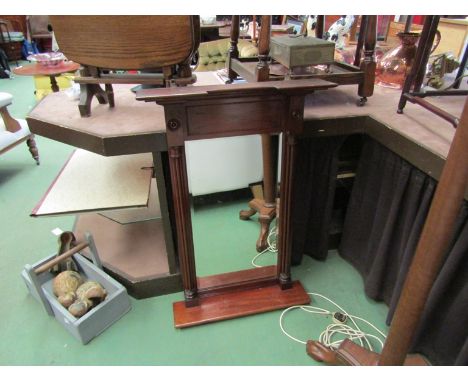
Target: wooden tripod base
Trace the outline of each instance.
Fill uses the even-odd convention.
[[[347,339],[345,339],[337,350],[332,350],[321,343],[317,341],[307,341],[306,348],[307,354],[317,361],[336,366],[338,365],[347,366],[377,366],[379,363],[380,354],[374,352],[364,348]],[[428,366],[431,364],[424,357],[418,354],[410,354],[405,358],[404,366]]]
[[[199,293],[195,303],[187,307],[186,300],[173,303],[174,324],[176,328],[183,328],[260,313],[286,308],[295,305],[301,305],[310,303],[310,298],[299,281],[292,282],[287,289],[282,288],[276,279],[276,266],[271,266],[211,276],[198,279]]]
[[[269,232],[270,225],[273,220],[276,216],[276,204],[267,205],[263,199],[256,199],[251,200],[248,205],[250,209],[248,210],[241,210],[238,217],[242,220],[248,220],[252,216],[257,213],[259,214],[259,221],[261,225],[259,237],[256,243],[256,249],[258,253],[264,250],[269,246],[267,240]]]

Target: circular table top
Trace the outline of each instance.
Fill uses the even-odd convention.
[[[229,26],[232,24],[228,21],[216,21],[215,23],[209,24],[205,24],[201,23],[200,25],[201,29],[220,28],[227,27],[225,26]]]
[[[45,76],[57,75],[63,73],[73,72],[79,69],[81,65],[77,63],[70,61],[66,61],[54,66],[43,66],[37,63],[27,65],[18,67],[13,69],[13,73],[17,75],[32,76],[47,75]]]

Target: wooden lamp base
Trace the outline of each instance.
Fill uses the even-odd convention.
[[[174,322],[175,328],[183,328],[245,316],[281,309],[296,305],[310,304],[310,298],[299,281],[292,282],[287,289],[282,289],[276,278],[276,266],[272,266],[222,274],[202,278],[198,278],[198,297],[195,303],[187,307],[186,300],[173,303]]]
[[[306,348],[307,354],[317,361],[336,366],[338,365],[347,366],[375,366],[379,365],[380,354],[374,352],[364,348],[347,339],[345,339],[337,350],[333,350],[325,346],[321,343],[317,341],[307,341]],[[405,360],[404,366],[428,366],[431,364],[422,355],[416,354],[408,354]]]

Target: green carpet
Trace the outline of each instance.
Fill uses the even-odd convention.
[[[181,330],[173,328],[172,303],[182,299],[182,293],[141,300],[131,299],[132,307],[131,311],[84,347],[63,329],[28,293],[20,274],[25,264],[35,262],[54,252],[56,240],[50,232],[56,227],[71,229],[74,217],[30,218],[29,214],[57,174],[73,147],[37,136],[37,142],[42,164],[37,167],[24,144],[0,156],[0,302],[2,307],[0,365],[318,365],[305,352],[305,346],[291,340],[282,333],[278,323],[280,311],[273,312]],[[238,210],[247,206],[244,201],[194,208],[193,221],[197,268],[199,276],[250,268],[259,227],[255,219],[247,222],[238,220]],[[326,262],[318,262],[306,256],[301,266],[293,267],[293,279],[300,279],[307,291],[326,295],[351,313],[365,318],[386,332],[385,319],[388,309],[384,304],[373,302],[364,296],[362,280],[359,273],[332,251]],[[14,94],[14,104],[8,109],[16,117],[24,117],[34,104],[33,81],[28,77],[0,80],[0,90]],[[285,321],[286,328],[291,334],[304,340],[315,339],[331,320],[322,317],[312,316],[300,311],[293,311],[288,314]],[[260,265],[275,264],[274,254],[268,254],[257,260]]]

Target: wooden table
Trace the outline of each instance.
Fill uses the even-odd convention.
[[[13,69],[14,74],[18,75],[27,76],[47,76],[50,78],[51,86],[53,92],[58,92],[59,88],[56,79],[56,77],[64,73],[71,73],[76,71],[80,68],[80,64],[70,61],[66,61],[54,66],[44,66],[37,63],[18,67]]]
[[[219,34],[220,29],[230,26],[230,22],[226,21],[216,21],[215,23],[211,24],[202,24],[200,25],[201,31],[201,42],[204,42],[216,40],[220,39],[220,32]]]

